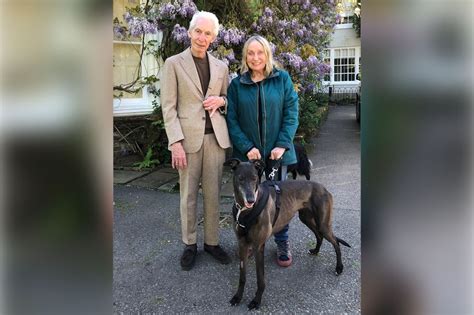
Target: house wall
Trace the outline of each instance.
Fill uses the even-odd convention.
[[[357,37],[357,35],[354,29],[351,24],[347,25],[337,25],[332,37],[329,47],[331,48],[350,47],[361,47],[361,39]]]
[[[360,81],[356,79],[351,81],[334,81],[335,50],[343,48],[355,49],[355,72],[356,76],[360,72],[361,46],[361,39],[357,35],[351,23],[347,24],[336,25],[336,27],[330,42],[327,53],[327,57],[329,58],[329,63],[331,67],[330,81],[323,81],[323,90],[328,94],[331,88],[331,94],[336,94],[331,97],[335,99],[342,98],[355,98],[355,96],[358,91],[360,85]]]

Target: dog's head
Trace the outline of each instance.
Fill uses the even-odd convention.
[[[260,178],[263,173],[265,166],[264,162],[261,160],[251,160],[248,162],[242,162],[237,159],[233,158],[228,160],[224,163],[224,166],[230,166],[233,171],[234,198],[237,203],[246,207],[247,208],[252,208],[256,201],[258,188],[260,183]]]

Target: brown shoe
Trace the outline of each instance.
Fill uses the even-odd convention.
[[[204,245],[204,250],[207,252],[222,264],[229,264],[231,261],[230,257],[228,255],[219,245],[213,246],[205,244]]]
[[[197,254],[197,244],[193,244],[191,245],[186,245],[186,246],[181,257],[180,263],[181,263],[182,270],[188,271],[192,269],[195,263],[195,259]]]

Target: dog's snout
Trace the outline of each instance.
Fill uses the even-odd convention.
[[[255,194],[251,193],[247,193],[245,196],[245,206],[248,208],[252,208],[256,201]]]

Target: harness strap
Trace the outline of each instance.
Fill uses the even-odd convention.
[[[275,202],[276,210],[272,225],[273,228],[279,216],[279,214],[281,205],[280,196],[281,192],[280,188],[277,183],[273,181],[274,182],[270,185],[274,186],[276,194],[276,200]]]

